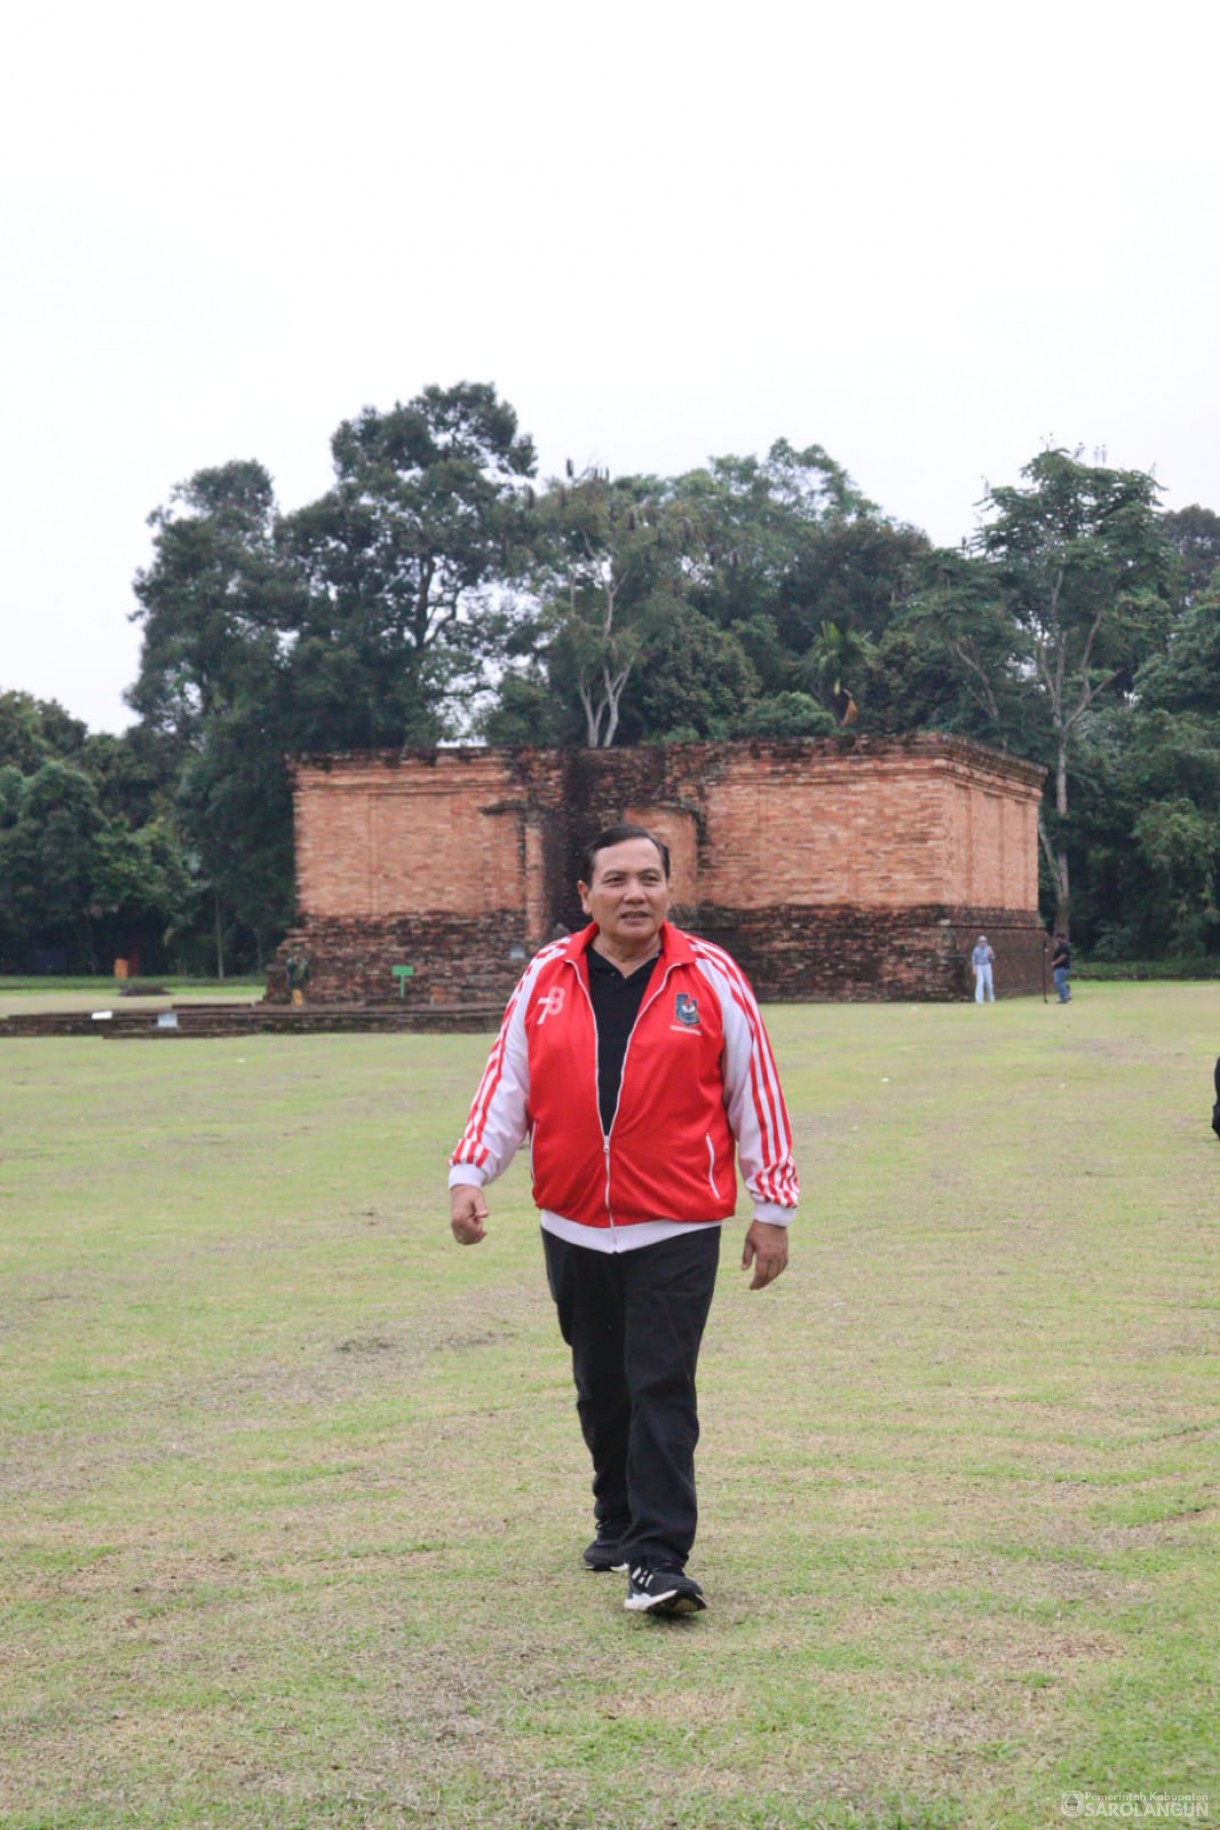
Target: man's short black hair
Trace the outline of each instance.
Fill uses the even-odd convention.
[[[583,859],[584,882],[592,884],[596,857],[601,851],[629,840],[642,839],[650,841],[657,849],[661,858],[666,880],[670,875],[670,854],[667,845],[655,834],[641,825],[629,822],[621,822],[603,830],[586,846]]]

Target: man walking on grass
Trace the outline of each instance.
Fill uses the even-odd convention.
[[[571,1348],[579,1421],[592,1459],[596,1536],[583,1555],[587,1569],[628,1571],[627,1610],[690,1615],[707,1605],[699,1584],[685,1572],[696,1530],[697,1358],[716,1278],[721,1227],[736,1205],[735,1149],[754,1209],[741,1260],[755,1291],[774,1281],[788,1264],[787,1230],[798,1196],[789,1122],[772,1053],[752,990],[737,964],[722,949],[670,925],[669,853],[664,844],[639,825],[621,824],[602,832],[588,847],[580,896],[591,925],[544,948],[531,962],[509,1003],[450,1168],[451,1230],[463,1246],[482,1242],[489,1210],[482,1189],[503,1172],[527,1134],[550,1287],[564,1339]]]

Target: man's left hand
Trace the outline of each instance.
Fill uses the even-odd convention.
[[[742,1268],[748,1270],[753,1263],[754,1273],[749,1288],[753,1290],[761,1289],[781,1275],[788,1263],[788,1243],[787,1228],[755,1219],[750,1225],[745,1238],[742,1262]]]

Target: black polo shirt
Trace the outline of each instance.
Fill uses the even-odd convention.
[[[602,1129],[608,1135],[617,1105],[626,1047],[660,954],[656,955],[627,976],[591,946],[585,952],[589,989],[597,1032],[598,1054],[598,1099]]]

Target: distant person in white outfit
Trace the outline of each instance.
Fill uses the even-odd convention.
[[[975,1001],[981,1003],[986,999],[994,1002],[993,967],[995,955],[985,936],[980,935],[972,952],[971,961],[975,977]]]

